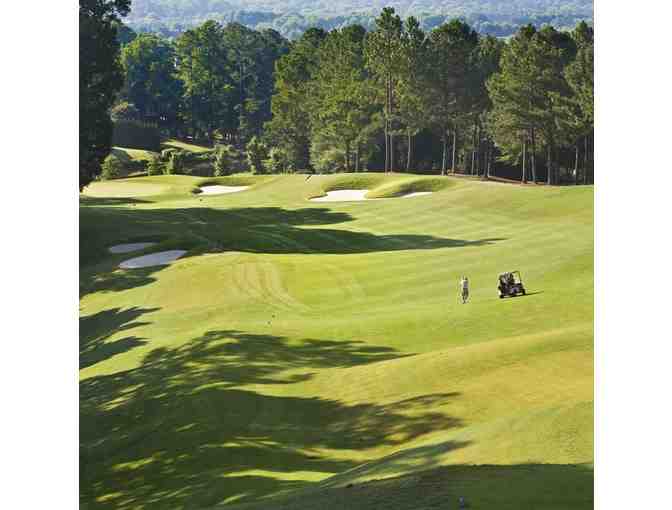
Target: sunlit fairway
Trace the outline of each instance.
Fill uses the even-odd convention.
[[[151,508],[352,509],[456,508],[460,495],[475,509],[589,509],[593,504],[593,187],[520,186],[465,179],[403,175],[352,174],[331,176],[238,176],[210,180],[184,176],[140,177],[94,184],[80,200],[80,488],[82,508],[121,509]],[[335,203],[309,202],[330,189],[369,189],[373,197],[390,197],[406,191],[434,191],[431,195],[414,198]],[[124,271],[117,266],[128,258],[179,248],[188,252],[172,264]],[[495,287],[498,273],[520,269],[529,295],[500,301]],[[203,196],[194,192],[204,183],[252,187],[233,194]],[[156,241],[156,245],[130,254],[110,254],[110,245]],[[464,274],[471,280],[472,297],[466,306],[458,300],[458,280]]]

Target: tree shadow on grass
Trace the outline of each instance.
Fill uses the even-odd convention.
[[[159,310],[159,308],[140,308],[135,307],[123,310],[118,308],[106,310],[91,315],[79,317],[79,348],[80,370],[110,358],[115,355],[148,343],[139,337],[131,336],[110,342],[106,341],[114,334],[148,324],[150,323],[136,321],[141,315]]]
[[[589,465],[528,463],[512,465],[446,465],[423,470],[418,469],[406,475],[353,483],[337,486],[322,483],[283,497],[275,498],[264,502],[218,507],[234,510],[260,510],[270,508],[274,510],[306,510],[318,508],[325,510],[367,510],[377,508],[393,508],[397,510],[444,509],[459,509],[459,498],[464,498],[467,508],[483,510],[519,510],[523,509],[546,510],[570,509],[575,510],[590,510],[594,509],[593,470]]]
[[[150,203],[150,201],[131,197],[97,197],[82,195],[79,198],[81,206],[93,207],[131,205],[135,204]]]
[[[110,256],[105,253],[106,248],[117,241],[120,231],[138,240],[161,237],[171,240],[171,249],[184,249],[189,251],[183,258],[206,253],[239,252],[261,254],[359,254],[406,250],[429,250],[490,245],[505,238],[487,238],[471,240],[443,238],[421,234],[378,234],[352,230],[320,227],[326,225],[343,224],[356,219],[348,213],[333,211],[327,208],[304,208],[292,210],[278,207],[260,207],[221,209],[195,207],[176,209],[157,209],[99,208],[83,209],[80,216],[80,246],[85,246],[85,251],[80,256],[85,263],[95,263]],[[81,272],[80,285],[84,293],[108,290],[122,290],[148,284],[155,280],[148,276],[166,266],[160,266],[141,270],[123,271],[116,269],[116,264],[103,264],[98,268]],[[118,257],[114,261],[124,260]]]
[[[402,357],[395,349],[348,341],[310,340],[289,343],[284,337],[214,330],[175,349],[159,348],[146,355],[140,367],[111,375],[93,377],[80,381],[80,501],[101,509],[207,507],[229,499],[252,501],[269,494],[304,486],[308,482],[296,481],[309,472],[320,477],[345,471],[358,465],[351,457],[355,451],[384,446],[400,445],[436,430],[460,426],[460,420],[442,413],[424,410],[433,402],[449,400],[456,394],[431,395],[383,405],[367,403],[353,404],[317,397],[276,395],[282,386],[309,379],[316,368],[345,367]]]
[[[155,281],[154,274],[167,267],[166,265],[156,266],[129,270],[115,267],[109,268],[107,272],[86,275],[80,274],[80,280],[79,295],[80,299],[86,295],[98,292],[117,292],[147,285]]]

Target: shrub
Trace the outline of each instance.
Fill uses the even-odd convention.
[[[334,173],[342,170],[345,166],[345,156],[343,150],[335,147],[332,147],[325,150],[316,151],[311,149],[311,161],[314,168],[321,173]]]
[[[112,155],[108,155],[101,166],[100,180],[107,180],[119,177],[123,169],[123,165],[120,160],[116,157]]]
[[[152,156],[147,165],[148,175],[160,175],[164,173],[164,165],[161,160],[158,156]]]
[[[116,120],[113,125],[112,145],[130,148],[151,150],[157,152],[160,148],[160,143],[161,139],[159,130],[157,126],[134,120]]]
[[[216,148],[214,153],[213,164],[214,169],[213,174],[215,176],[222,176],[231,174],[234,170],[235,150],[231,145],[221,145]]]
[[[167,175],[171,175],[185,173],[185,157],[182,151],[178,151],[172,152],[166,165],[165,164],[164,173]]]
[[[249,169],[254,173],[264,173],[264,161],[268,156],[268,150],[265,144],[257,137],[253,136],[248,143],[246,147],[246,153]]]
[[[130,120],[137,120],[140,116],[139,112],[133,103],[122,101],[113,107],[110,112],[111,119],[115,122],[119,121]]]
[[[160,160],[165,163],[167,163],[170,159],[172,154],[179,151],[175,148],[168,148],[163,150],[162,150],[160,154]]]
[[[268,154],[268,158],[264,162],[264,166],[267,173],[282,173],[291,171],[288,155],[285,151],[279,148],[272,148]]]

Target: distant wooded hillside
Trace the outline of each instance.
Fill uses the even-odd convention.
[[[561,29],[574,27],[580,20],[593,21],[593,0],[352,0],[333,1],[315,0],[133,0],[131,13],[126,21],[134,30],[154,32],[172,37],[209,19],[217,20],[224,23],[234,21],[256,29],[273,28],[286,37],[293,39],[299,37],[308,27],[317,27],[329,30],[357,23],[372,30],[376,14],[385,6],[393,7],[402,16],[412,15],[420,19],[423,30],[430,30],[440,25],[450,18],[461,17],[480,33],[502,37],[511,36],[520,26],[531,23],[537,26],[549,24]]]

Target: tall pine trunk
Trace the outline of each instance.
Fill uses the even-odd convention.
[[[453,135],[452,156],[452,161],[451,166],[453,175],[456,171],[456,156],[457,134],[457,129],[456,125],[453,131]]]
[[[479,178],[482,174],[481,169],[481,164],[482,156],[481,158],[482,132],[481,126],[479,123],[477,132],[476,155],[476,173]]]
[[[493,173],[491,173],[492,169],[492,165],[494,153],[494,143],[491,141],[489,145],[489,149],[487,165],[487,173],[489,179]]]
[[[475,121],[474,124],[472,132],[472,141],[471,162],[470,175],[474,175],[475,163],[475,154],[476,144],[477,128],[477,124]]]
[[[346,172],[350,172],[350,142],[346,142],[345,145],[345,156]]]
[[[574,175],[574,184],[576,185],[578,184],[578,180],[579,158],[579,144],[578,139],[575,144],[575,154]]]
[[[394,136],[391,132],[390,137],[390,172],[394,172],[395,164],[394,142]]]
[[[443,139],[442,165],[441,166],[441,175],[445,175],[446,173],[447,159],[447,152],[448,134],[444,132]]]
[[[537,181],[536,168],[536,149],[535,132],[534,127],[531,131],[531,161],[532,179],[535,185]]]
[[[521,182],[526,184],[527,180],[526,168],[527,152],[527,140],[525,136],[523,136],[522,153],[522,177]]]
[[[357,142],[355,151],[355,172],[359,172],[360,168],[360,144],[361,143]]]
[[[588,182],[588,135],[585,135],[584,138],[584,177],[583,181],[584,185],[589,183]]]
[[[386,174],[389,170],[390,166],[390,160],[389,156],[390,152],[390,138],[389,134],[390,128],[389,124],[390,112],[390,78],[388,75],[386,82],[386,92],[385,115],[385,120],[384,124],[385,128],[385,168],[384,170]]]
[[[408,144],[407,161],[406,170],[409,174],[411,169],[412,155],[412,143],[413,139],[410,129],[408,132]]]
[[[393,100],[393,92],[392,79],[390,76],[389,83],[389,93],[388,97],[389,105],[388,112],[389,110],[389,148],[390,154],[389,158],[390,164],[389,172],[393,172],[395,167],[394,139],[394,137],[392,126]]]
[[[552,183],[552,150],[550,142],[547,142],[547,185],[551,185]]]
[[[384,132],[385,144],[385,163],[384,172],[387,173],[389,168],[389,144],[388,127],[388,123],[387,116],[386,116],[384,124],[384,128],[385,134]]]

